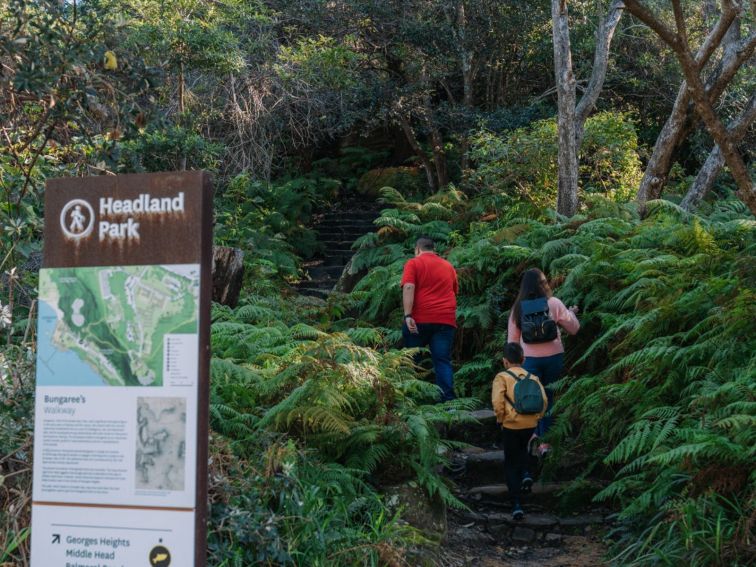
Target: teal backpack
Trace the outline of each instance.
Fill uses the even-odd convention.
[[[516,374],[508,370],[504,371],[515,379],[514,396],[514,400],[511,399],[508,394],[504,394],[506,398],[517,413],[525,415],[542,413],[545,410],[541,387],[538,381],[534,380],[529,372],[524,377]]]

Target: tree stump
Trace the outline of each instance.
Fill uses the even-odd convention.
[[[241,249],[221,246],[214,246],[213,251],[212,274],[212,297],[213,301],[232,307],[236,307],[242,286],[244,269],[243,262],[244,255]]]

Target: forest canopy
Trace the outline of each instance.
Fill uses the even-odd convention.
[[[457,553],[443,538],[412,523],[407,504],[396,506],[395,487],[411,484],[428,501],[454,511],[468,506],[449,472],[464,446],[449,433],[474,426],[469,411],[487,407],[507,334],[507,320],[524,270],[540,267],[559,298],[582,309],[580,334],[566,339],[566,373],[555,385],[553,453],[545,463],[544,478],[560,482],[559,514],[599,505],[611,511],[611,528],[602,531],[607,561],[617,565],[749,565],[754,553],[756,410],[756,258],[754,3],[731,0],[508,0],[0,0],[0,499],[0,564],[28,566],[38,277],[41,260],[45,181],[52,178],[203,169],[214,176],[215,245],[241,250],[245,275],[238,305],[213,304],[212,335],[210,519],[208,565],[441,565]],[[459,273],[458,328],[453,354],[457,400],[440,405],[428,366],[402,347],[402,270],[420,236],[431,238]],[[328,221],[360,230],[332,266],[342,243],[323,237]],[[336,274],[324,293],[307,294],[318,273]]]

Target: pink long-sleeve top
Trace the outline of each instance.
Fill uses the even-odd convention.
[[[552,341],[544,343],[527,344],[521,341],[521,331],[515,323],[511,314],[508,323],[508,341],[520,343],[526,357],[546,357],[555,355],[564,352],[559,326],[569,334],[575,335],[581,326],[575,314],[566,307],[561,300],[555,297],[548,298],[549,314],[551,318],[558,324],[558,337]]]

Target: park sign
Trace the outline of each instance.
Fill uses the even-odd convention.
[[[33,481],[31,566],[36,567],[201,567],[205,565],[209,362],[209,333],[212,238],[212,193],[208,176],[200,171],[49,180],[46,187],[43,266],[40,272]]]

